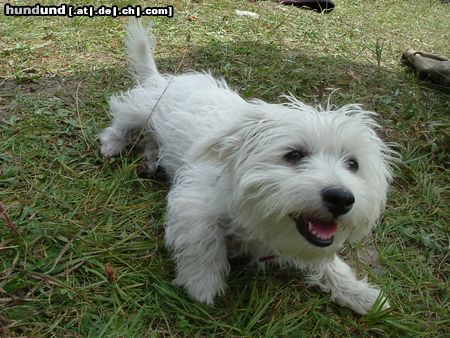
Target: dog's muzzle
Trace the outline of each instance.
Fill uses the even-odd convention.
[[[345,214],[351,210],[355,201],[354,196],[351,191],[342,187],[329,187],[321,190],[321,195],[324,205],[328,211],[333,217],[328,219],[318,218],[307,215],[291,215],[291,218],[295,221],[297,229],[302,236],[310,243],[318,247],[325,247],[329,246],[333,243],[335,235],[337,231],[337,217]]]

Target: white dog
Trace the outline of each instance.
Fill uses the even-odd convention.
[[[356,241],[371,231],[384,209],[387,189],[391,178],[391,150],[375,133],[374,113],[364,111],[359,105],[348,105],[336,110],[313,108],[288,95],[286,104],[272,104],[257,100],[245,101],[221,79],[215,79],[210,74],[193,72],[175,76],[159,74],[153,58],[153,42],[142,25],[135,20],[129,24],[127,44],[136,86],[123,94],[110,98],[110,108],[114,121],[100,134],[102,155],[109,156],[120,154],[129,141],[132,131],[145,129],[152,139],[146,146],[144,156],[151,171],[158,165],[164,168],[172,184],[168,199],[166,243],[174,252],[177,274],[175,282],[184,288],[191,297],[207,304],[213,304],[213,299],[224,292],[229,269],[228,256],[238,253],[251,254],[260,265],[271,256],[272,263],[302,269],[309,285],[315,285],[330,293],[333,300],[361,314],[367,313],[380,295],[380,290],[363,280],[358,280],[351,268],[338,257],[337,253],[346,240]],[[389,306],[384,298],[384,309]]]

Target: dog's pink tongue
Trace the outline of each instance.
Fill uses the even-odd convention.
[[[319,235],[324,238],[329,238],[335,235],[337,230],[337,224],[334,222],[328,221],[312,220],[308,220],[309,222],[309,230],[314,234]]]

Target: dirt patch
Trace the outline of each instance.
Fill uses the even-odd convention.
[[[0,121],[5,121],[8,117],[8,111],[13,111],[14,109],[16,97],[20,94],[26,94],[42,98],[49,98],[57,96],[57,97],[62,98],[70,104],[74,103],[76,96],[81,97],[86,88],[83,88],[83,82],[75,79],[68,79],[57,77],[45,77],[40,79],[29,79],[20,81],[15,79],[11,80],[5,80],[0,83]]]
[[[0,89],[4,92],[20,91],[28,93],[33,93],[46,95],[50,95],[62,90],[67,91],[75,91],[78,86],[80,82],[79,80],[60,78],[61,77],[45,77],[38,79],[28,79],[23,81],[13,80],[6,80],[0,83]]]

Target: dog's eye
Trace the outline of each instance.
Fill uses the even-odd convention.
[[[356,159],[352,158],[349,158],[345,163],[348,169],[352,172],[356,172],[358,170],[359,166],[359,165]]]
[[[288,162],[292,164],[296,164],[302,160],[306,155],[303,151],[298,150],[294,150],[285,154],[283,158]]]

